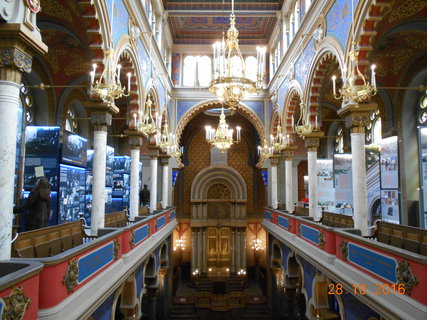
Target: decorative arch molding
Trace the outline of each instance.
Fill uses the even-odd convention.
[[[299,83],[295,80],[293,80],[289,89],[286,96],[284,104],[283,112],[283,116],[282,123],[287,125],[285,127],[285,132],[292,132],[291,118],[295,113],[299,105],[297,105],[297,100],[302,100],[302,95],[303,93],[302,88]]]
[[[108,47],[108,43],[111,38],[110,29],[111,31],[109,15],[106,1],[84,1],[81,6],[82,17],[86,23],[88,39],[91,41],[89,48],[92,54],[92,62],[102,64],[105,56],[105,51]]]
[[[220,103],[218,100],[212,100],[210,101],[203,102],[195,106],[190,108],[187,112],[179,121],[177,125],[176,136],[178,141],[180,141],[181,136],[187,124],[195,117],[202,112],[203,112],[211,107],[215,104]],[[261,141],[263,141],[266,137],[263,124],[257,115],[248,107],[241,103],[236,106],[236,110],[240,111],[244,117],[248,119],[253,125],[257,131]]]
[[[130,37],[127,35],[121,37],[117,45],[116,49],[117,55],[117,59],[116,64],[121,63],[126,63],[124,70],[127,72],[131,72],[132,76],[131,75],[130,102],[130,112],[126,114],[131,118],[128,120],[130,129],[136,129],[136,123],[133,114],[138,114],[139,109],[142,104],[141,98],[143,90],[141,86],[142,72],[139,65],[137,56],[138,56],[135,48],[130,41]]]
[[[270,264],[270,268],[284,268],[283,262],[283,253],[282,248],[279,241],[276,239],[272,241],[271,246]]]
[[[270,121],[269,133],[273,135],[276,135],[277,133],[277,126],[280,121],[281,125],[283,124],[282,121],[279,109],[277,108],[276,107],[273,111]]]
[[[308,82],[306,88],[308,89],[304,92],[303,101],[307,101],[310,112],[314,117],[318,112],[320,92],[321,85],[323,80],[325,76],[325,72],[330,64],[337,62],[339,66],[340,70],[344,70],[344,62],[342,52],[338,47],[332,47],[328,45],[322,47],[316,56],[309,70]]]
[[[211,186],[215,184],[223,184],[227,186],[231,193],[231,201],[236,201],[238,200],[246,202],[247,200],[247,193],[246,184],[243,178],[237,170],[227,165],[213,165],[215,166],[210,166],[200,171],[194,179],[191,188],[191,201],[206,201],[208,198],[208,192]]]
[[[372,48],[371,44],[376,40],[377,34],[376,30],[379,22],[383,20],[385,14],[390,6],[389,2],[382,2],[370,0],[371,1],[358,1],[355,11],[355,17],[352,23],[356,22],[354,27],[355,31],[355,37],[357,44],[360,49],[358,58],[360,71],[364,74],[367,65],[369,67],[368,55]],[[346,61],[345,61],[346,65],[349,65],[349,53],[351,50],[352,33],[350,29],[345,52]]]

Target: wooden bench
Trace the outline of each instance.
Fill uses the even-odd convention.
[[[33,258],[47,257],[55,255],[82,244],[91,238],[95,238],[86,235],[83,230],[83,224],[81,220],[76,221],[48,227],[20,233],[17,238],[12,244],[12,257]]]
[[[374,234],[374,238],[378,241],[396,247],[416,253],[424,255],[427,255],[427,230],[414,227],[407,226],[390,223],[383,221],[376,221],[376,230]]]
[[[327,226],[341,228],[354,228],[354,224],[353,217],[349,215],[346,215],[329,212],[323,211],[322,214],[322,218],[321,220],[322,224]]]
[[[106,214],[105,217],[105,221],[104,226],[107,228],[118,228],[127,226],[130,221],[129,221],[125,211],[119,211],[114,213]]]
[[[295,210],[294,210],[293,214],[297,216],[309,216],[309,208],[297,206],[295,206]]]
[[[139,207],[138,215],[141,216],[148,216],[149,214],[149,208],[146,206],[143,206]]]

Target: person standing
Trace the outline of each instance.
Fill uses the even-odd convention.
[[[141,202],[143,206],[149,206],[150,200],[150,191],[147,184],[144,184],[144,188],[140,191],[140,202]]]
[[[23,210],[28,212],[26,220],[26,231],[42,228],[48,226],[51,214],[50,210],[51,208],[50,185],[48,180],[44,176],[37,181],[37,182],[30,194],[24,205]]]

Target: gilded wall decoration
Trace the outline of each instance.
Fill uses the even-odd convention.
[[[119,239],[115,239],[113,243],[114,243],[113,253],[114,255],[114,260],[117,260],[119,255],[120,248],[120,244],[118,240]]]
[[[22,286],[18,286],[13,288],[9,296],[3,298],[4,304],[4,308],[1,314],[3,320],[12,320],[23,319],[25,314],[26,309],[28,308],[31,302],[31,297],[26,297]]]
[[[67,10],[63,5],[62,6],[60,1],[54,0],[44,0],[43,3],[43,13],[57,18],[64,19],[70,22],[74,22],[71,14],[69,10]]]
[[[342,257],[345,260],[343,261],[347,261],[348,257],[349,250],[348,249],[348,241],[342,240],[340,244],[339,249],[341,253]]]
[[[396,272],[398,283],[397,281],[397,285],[404,284],[405,288],[405,292],[409,295],[410,295],[412,290],[419,282],[416,276],[413,274],[408,262],[404,260],[400,261],[398,267],[396,268]]]
[[[133,249],[135,245],[135,235],[134,230],[132,230],[131,235],[129,242],[131,249]]]
[[[318,236],[319,247],[323,249],[324,249],[324,247],[326,243],[326,241],[322,231],[320,229]]]
[[[66,286],[68,293],[69,293],[73,292],[75,287],[77,286],[77,282],[79,273],[79,270],[77,260],[73,259],[68,262],[68,267],[65,275],[63,278],[62,283]]]
[[[214,184],[209,188],[207,196],[208,199],[230,199],[231,197],[229,188],[223,184]]]
[[[401,5],[393,10],[390,15],[388,22],[391,23],[408,17],[416,14],[420,11],[427,6],[427,2],[424,0],[405,0],[407,1],[403,1],[402,5]]]

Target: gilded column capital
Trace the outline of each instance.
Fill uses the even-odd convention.
[[[273,154],[270,158],[270,164],[273,166],[277,166],[279,164],[280,156],[281,155],[276,154],[274,156]]]
[[[324,135],[324,132],[320,131],[316,131],[314,132],[308,133],[304,135],[304,138],[305,146],[308,150],[309,151],[317,151],[318,146],[319,148],[320,141],[320,137],[321,139]]]
[[[374,103],[368,102],[370,103],[364,103],[354,104],[348,105],[338,110],[337,114],[345,119],[345,124],[347,128],[350,128],[352,133],[365,133],[365,127],[369,124],[370,120],[370,116],[371,112],[376,110],[378,106]]]
[[[297,146],[289,146],[287,147],[286,147],[282,150],[283,158],[286,160],[292,160],[294,153],[297,148]]]
[[[154,160],[158,158],[160,154],[158,147],[154,145],[150,145],[149,147],[148,145],[148,150],[149,156],[150,156],[152,160]]]

